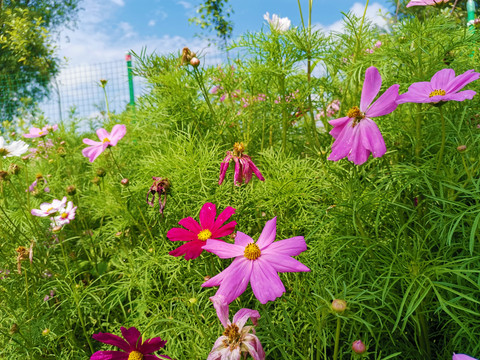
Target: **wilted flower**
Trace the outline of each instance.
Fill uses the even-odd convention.
[[[188,47],[184,47],[182,50],[181,63],[181,65],[188,65],[192,59],[196,57],[196,54],[189,49]]]
[[[419,6],[435,5],[448,2],[450,0],[411,0],[407,5],[406,7]]]
[[[17,164],[13,163],[12,162],[9,166],[8,170],[9,174],[15,175],[19,174],[20,170],[21,170],[19,166]]]
[[[9,145],[8,146],[3,136],[0,136],[0,156],[3,156],[3,158],[16,156],[20,156],[25,153],[28,149],[28,145],[24,142],[20,140],[19,141],[15,141]]]
[[[366,351],[366,347],[364,343],[360,340],[356,340],[358,341],[354,341],[352,345],[352,350],[357,354],[362,354]]]
[[[261,181],[265,180],[259,170],[248,155],[244,154],[243,153],[245,149],[243,143],[236,143],[235,142],[233,152],[227,151],[227,156],[223,160],[221,164],[220,170],[219,185],[221,185],[224,179],[231,160],[235,161],[234,180],[234,184],[239,187],[245,179],[245,185],[251,180],[252,176],[252,171]]]
[[[453,353],[453,357],[452,360],[478,360],[474,358],[464,354],[457,354]]]
[[[167,189],[171,186],[167,178],[156,177],[152,177],[153,181],[154,180],[152,185],[147,193],[147,196],[146,200],[149,205],[153,207],[155,199],[155,194],[158,194],[159,212],[163,214],[164,209],[166,204],[167,194]],[[151,193],[152,199],[150,202],[149,197]],[[163,194],[163,200],[161,199]]]
[[[260,315],[258,311],[244,308],[240,309],[233,317],[233,323],[229,319],[229,307],[223,296],[218,296],[210,297],[216,310],[219,319],[225,329],[223,335],[218,338],[206,360],[236,360],[245,359],[250,354],[254,360],[265,360],[265,353],[259,340],[255,333],[253,326],[244,326],[250,317],[253,324],[256,325]]]
[[[475,72],[473,69],[467,71],[461,75],[455,77],[455,73],[453,69],[442,69],[433,76],[430,82],[419,82],[411,84],[407,92],[398,97],[397,102],[399,104],[410,102],[415,103],[438,103],[452,100],[457,101],[463,101],[467,99],[472,99],[476,92],[472,90],[467,90],[459,92],[465,85],[476,80],[480,77],[480,73]]]
[[[127,329],[125,327],[121,327],[122,335],[124,339],[116,335],[109,333],[103,333],[93,334],[92,338],[103,343],[117,347],[123,351],[97,351],[91,356],[90,360],[141,360],[168,359],[172,359],[168,356],[164,355],[158,355],[152,354],[165,346],[166,342],[159,337],[143,340],[139,331],[134,327]]]
[[[271,20],[269,12],[266,12],[263,17],[269,24],[273,30],[281,33],[286,31],[290,28],[291,22],[288,18],[289,17],[280,18],[277,14],[273,14]]]
[[[276,217],[267,222],[256,244],[251,237],[239,231],[237,233],[234,244],[209,239],[203,249],[217,255],[221,258],[235,258],[229,267],[201,285],[204,287],[220,286],[216,294],[224,296],[226,302],[230,303],[244,292],[250,282],[255,297],[263,304],[274,300],[279,297],[285,292],[285,288],[277,272],[309,272],[310,269],[292,257],[298,255],[307,249],[303,235],[275,242],[276,230]]]
[[[58,125],[52,125],[54,126],[48,125],[44,126],[42,129],[34,127],[33,127],[29,129],[29,133],[22,135],[26,138],[36,138],[43,137],[47,135],[51,132],[55,131],[58,129]]]
[[[17,254],[17,268],[18,274],[21,274],[21,262],[28,259],[32,265],[33,259],[33,246],[34,242],[32,241],[30,246],[28,249],[23,246],[19,246],[16,250]]]
[[[353,161],[355,165],[360,165],[367,161],[371,152],[374,157],[380,157],[384,155],[386,151],[385,143],[376,123],[370,118],[386,115],[396,110],[399,85],[395,84],[390,87],[372,104],[372,102],[377,95],[381,87],[382,80],[378,69],[372,66],[367,69],[365,75],[365,79],[361,95],[360,108],[355,106],[349,110],[346,117],[335,119],[328,122],[334,127],[329,133],[336,139],[332,146],[332,152],[328,159],[333,161],[337,161],[348,156],[348,160]]]
[[[69,185],[68,187],[67,185],[66,191],[68,195],[72,195],[72,196],[76,194],[76,186],[74,185]]]
[[[185,260],[195,259],[203,252],[202,248],[208,239],[213,239],[217,240],[232,233],[236,225],[236,221],[232,221],[224,225],[225,222],[235,213],[235,209],[229,206],[224,209],[215,220],[217,213],[215,204],[211,203],[205,203],[200,211],[199,218],[200,224],[190,216],[179,221],[180,225],[186,228],[172,228],[166,233],[170,241],[186,241],[187,243],[169,252],[170,255],[177,256],[185,255]]]
[[[96,132],[101,142],[97,142],[87,138],[82,139],[84,143],[90,146],[82,150],[82,154],[89,159],[90,162],[92,162],[104,151],[111,146],[116,146],[119,140],[123,138],[126,133],[126,126],[117,124],[113,126],[111,133],[109,133],[103,128],[97,130]]]

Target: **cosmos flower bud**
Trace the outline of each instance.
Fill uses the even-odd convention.
[[[13,323],[10,329],[10,334],[12,335],[18,332],[19,330],[19,326],[15,323]]]
[[[347,304],[345,300],[339,299],[334,299],[331,304],[331,308],[334,312],[338,313],[342,313],[346,310]]]
[[[362,354],[366,351],[366,347],[364,343],[360,340],[356,340],[358,341],[353,342],[352,346],[352,350],[357,354]]]
[[[99,168],[98,170],[97,168],[96,175],[101,178],[105,176],[106,174],[106,172],[104,168]]]
[[[75,195],[76,193],[76,189],[75,185],[69,185],[66,189],[68,195]]]
[[[99,177],[95,176],[91,181],[93,184],[98,185],[99,185],[99,184],[101,180]]]
[[[466,151],[467,147],[466,145],[461,145],[457,147],[457,151],[461,153]]]
[[[105,88],[106,84],[107,86],[108,80],[104,79],[100,79],[100,86],[103,88]]]
[[[192,65],[194,67],[198,67],[200,64],[200,60],[198,58],[194,57],[190,60],[190,65]]]
[[[60,147],[57,150],[57,154],[58,152],[59,156],[63,157],[66,156],[67,153],[65,148],[64,147]]]
[[[50,332],[50,329],[47,328],[43,330],[42,333],[43,336],[47,336]]]
[[[129,179],[127,178],[125,178],[121,180],[121,184],[124,186],[128,186],[129,184]]]

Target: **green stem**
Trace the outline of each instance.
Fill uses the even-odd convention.
[[[200,71],[195,67],[193,69],[194,76],[200,88],[204,98],[207,104],[212,115],[213,119],[216,124],[216,115],[214,110],[212,106],[206,89],[203,82],[203,77]]]
[[[282,114],[282,125],[283,123],[282,130],[282,151],[286,154],[287,136],[288,118],[286,110],[285,93],[285,78],[282,74],[279,79],[281,96]]]
[[[28,284],[27,267],[26,265],[24,269],[25,277],[25,282],[26,300],[27,314],[30,319],[30,312],[29,299],[29,295],[28,288],[29,288]]]
[[[110,116],[109,105],[108,98],[106,90],[106,88],[107,87],[103,86],[102,87],[104,93],[106,108],[107,116],[110,120]]]
[[[421,109],[421,105],[420,102],[417,106],[416,127],[416,134],[415,153],[416,165],[418,166],[420,162],[420,156],[422,149],[422,134],[421,130],[422,120]]]
[[[438,160],[436,171],[437,175],[440,169],[440,168],[443,163],[443,158],[446,140],[446,131],[445,120],[443,114],[442,108],[440,106],[439,110],[441,123],[441,146],[439,151]]]
[[[333,360],[337,360],[339,351],[339,343],[341,327],[341,318],[339,317],[337,317],[337,322],[335,340],[335,344],[334,351]]]

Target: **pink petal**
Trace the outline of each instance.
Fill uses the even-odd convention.
[[[121,351],[96,351],[90,358],[90,360],[128,360],[129,354],[125,352]]]
[[[361,98],[360,105],[360,110],[365,113],[366,111],[380,90],[382,82],[381,76],[377,68],[372,66],[366,70],[364,83],[363,85]]]
[[[155,352],[159,350],[164,347],[167,341],[163,340],[159,337],[156,337],[151,339],[147,339],[138,349],[141,353],[146,354]]]
[[[443,98],[442,100],[446,101],[450,100],[457,101],[471,100],[476,94],[476,92],[472,90],[467,90],[459,92],[448,94],[442,97]],[[437,97],[432,97],[432,99],[436,98]]]
[[[267,254],[278,254],[290,256],[296,256],[303,252],[307,250],[306,242],[303,236],[299,236],[291,238],[282,240],[274,242],[267,248],[262,251],[262,255]]]
[[[288,272],[310,272],[311,270],[306,266],[297,260],[287,255],[269,254],[262,253],[261,257],[273,267],[275,271],[283,273]]]
[[[243,171],[241,167],[240,163],[237,157],[233,157],[234,163],[235,161],[234,180],[234,185],[239,186],[243,183]]]
[[[234,323],[239,327],[239,331],[241,331],[244,325],[248,320],[250,317],[252,321],[256,326],[258,320],[260,317],[260,315],[258,311],[244,308],[242,308],[234,315],[233,319],[233,323]]]
[[[166,235],[169,240],[172,241],[187,241],[198,240],[197,234],[182,228],[173,228],[168,231]]]
[[[328,160],[337,161],[347,156],[350,152],[352,148],[352,144],[356,135],[358,126],[353,127],[349,125],[343,128],[343,130],[332,145],[332,152],[328,158]]]
[[[235,214],[236,209],[230,206],[227,206],[219,215],[215,221],[213,226],[211,229],[212,233],[219,229],[233,214]]]
[[[32,209],[31,212],[32,215],[40,217],[46,217],[50,214],[48,214],[41,210],[36,209]]]
[[[225,299],[222,295],[216,295],[209,298],[212,302],[215,309],[218,317],[225,329],[228,325],[230,325],[229,314],[229,307]]]
[[[220,171],[219,181],[219,185],[221,185],[223,182],[226,175],[226,172],[229,166],[230,161],[232,158],[232,156],[227,151],[227,155],[223,160],[221,164]]]
[[[478,360],[474,358],[464,354],[455,354],[454,352],[452,360]]]
[[[352,147],[350,152],[348,156],[348,160],[351,161],[356,165],[360,165],[367,161],[368,158],[370,154],[370,151],[365,148],[362,143],[360,132],[361,128],[358,124],[357,129],[357,130],[353,139]],[[365,119],[361,121],[365,121]]]
[[[247,159],[249,163],[249,165],[254,174],[262,181],[266,181],[265,180],[261,173],[254,163],[253,162],[250,157],[247,156]]]
[[[93,140],[86,138],[83,139],[83,143],[84,143],[88,145],[97,146],[102,145],[102,142],[93,141]]]
[[[353,121],[353,119],[348,117],[342,117],[344,118],[333,119],[335,120],[330,120],[329,123],[330,124],[334,127],[330,132],[329,134],[335,139],[338,137],[348,123]]]
[[[102,145],[96,145],[98,146],[94,146],[88,147],[82,150],[82,154],[89,159],[89,160],[92,164],[93,162],[104,150],[104,149]]]
[[[200,211],[199,218],[202,229],[208,229],[211,231],[212,227],[213,228],[216,215],[216,208],[215,204],[211,203],[205,203]]]
[[[187,260],[194,259],[198,257],[203,251],[202,247],[205,243],[204,241],[198,240],[193,240],[195,241],[190,241],[173,250],[169,252],[169,255],[177,257],[184,255],[185,255],[184,259]]]
[[[141,334],[135,327],[131,327],[127,329],[125,327],[121,327],[121,331],[122,335],[125,339],[130,345],[131,346],[131,350],[136,350],[140,346],[142,342],[142,338]]]
[[[225,259],[234,257],[243,256],[244,255],[245,247],[234,244],[227,243],[223,241],[209,239],[203,247],[203,249],[210,252],[215,254],[221,258],[221,259]]]
[[[372,105],[367,111],[366,114],[367,117],[376,117],[386,115],[392,112],[396,109],[398,105],[396,101],[398,97],[399,84],[394,84],[387,89]]]
[[[237,231],[234,243],[236,244],[234,245],[239,245],[243,247],[247,246],[250,243],[254,243],[254,241],[251,237],[244,233],[239,231]]]
[[[109,137],[110,135],[105,129],[101,128],[97,130],[96,129],[96,133],[100,140],[103,142],[103,141],[105,138],[109,138],[110,141],[111,139]]]
[[[447,85],[454,79],[455,79],[455,73],[453,69],[443,69],[439,71],[432,77],[431,81],[431,85],[432,89],[441,89],[446,90]]]
[[[243,170],[243,174],[245,182],[245,184],[249,183],[252,177],[252,171],[250,168],[249,163],[245,155],[243,155],[239,160],[241,164]]]
[[[480,77],[480,73],[473,72],[475,71],[473,70],[469,70],[464,73],[458,76],[449,83],[444,89],[447,93],[456,92],[461,89],[466,85],[471,82],[476,80]]]
[[[265,360],[265,353],[261,344],[257,337],[255,335],[249,334],[243,342],[244,346],[248,349],[249,353],[252,357],[255,360]]]
[[[186,217],[188,218],[181,219],[179,222],[180,225],[184,227],[191,232],[195,234],[198,234],[202,229],[198,222],[191,217]]]
[[[376,123],[372,120],[368,118],[364,118],[359,125],[360,137],[363,147],[368,150],[372,153],[373,157],[380,157],[384,155],[386,151],[386,146],[384,140],[378,127]]]
[[[115,346],[125,351],[129,352],[130,350],[130,345],[123,339],[119,336],[109,333],[97,333],[99,334],[94,334],[93,333],[92,338],[103,343]]]
[[[258,239],[256,243],[257,246],[262,250],[269,246],[275,239],[276,233],[276,222],[277,218],[275,216],[274,218],[266,222],[261,234]]]
[[[429,102],[429,95],[434,89],[431,88],[430,82],[418,82],[410,85],[407,93],[401,94],[397,99],[397,104],[407,103],[405,102],[422,103]]]
[[[223,355],[228,356],[229,348],[224,345],[223,342],[224,340],[228,339],[228,338],[224,336],[220,336],[215,342],[213,347],[211,351],[208,355],[207,360],[221,360]]]
[[[112,146],[115,146],[118,142],[121,139],[125,136],[126,132],[126,126],[122,124],[117,124],[113,126],[109,139]]]
[[[256,298],[263,304],[265,304],[269,301],[273,301],[284,293],[285,289],[275,269],[266,261],[261,257],[254,261],[252,261],[253,265],[253,270],[252,268],[250,279],[252,290]],[[222,285],[227,281],[225,280]]]
[[[225,236],[230,235],[234,230],[237,223],[236,221],[231,221],[224,226],[217,230],[212,231],[212,235],[211,237],[212,239],[216,239]]]

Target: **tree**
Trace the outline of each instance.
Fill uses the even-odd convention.
[[[55,55],[55,48],[52,41],[53,35],[57,33],[62,25],[73,24],[78,8],[78,0],[12,0],[6,1],[0,0],[0,115],[3,120],[10,120],[18,114],[21,109],[32,108],[39,101],[49,94],[48,85],[53,77],[59,72],[59,60]]]

